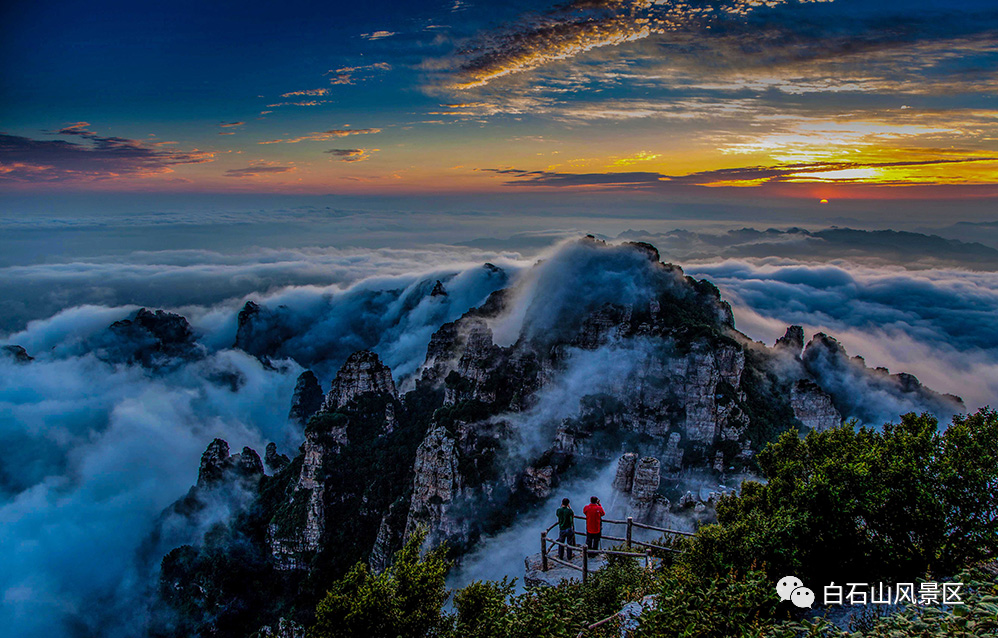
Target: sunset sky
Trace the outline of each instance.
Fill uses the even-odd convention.
[[[810,200],[928,198],[973,202],[976,209],[998,202],[998,10],[993,0],[874,2],[869,0],[579,1],[563,4],[515,1],[327,2],[138,2],[118,0],[5,3],[0,15],[0,189],[12,193],[105,191],[383,195],[599,192],[649,198],[700,198],[741,201],[764,197]]]
[[[368,348],[390,367],[401,392],[413,386],[434,334],[488,299],[506,300],[496,342],[513,343],[520,325],[564,333],[549,317],[601,317],[606,302],[634,305],[669,290],[641,253],[619,244],[646,241],[688,276],[716,286],[745,339],[772,345],[792,325],[836,338],[849,353],[835,391],[869,400],[868,424],[878,425],[922,405],[886,392],[864,368],[910,373],[935,392],[960,394],[969,410],[998,405],[998,39],[998,0],[5,0],[0,8],[0,626],[13,636],[136,638],[159,621],[160,561],[174,547],[199,544],[248,501],[219,501],[182,525],[171,505],[189,493],[205,449],[215,437],[264,452],[269,441],[293,457],[305,435],[288,417],[298,376],[308,366],[326,389],[349,354]],[[557,359],[600,362],[545,375],[536,413],[559,416],[537,428],[510,412],[512,440],[531,441],[585,404],[587,393],[618,387],[643,347],[617,348],[626,331],[610,331],[608,350],[557,346]],[[197,339],[179,357],[134,324],[140,308],[182,315]],[[522,577],[522,547],[500,541],[482,552],[514,577]],[[676,331],[677,353],[696,347],[699,329]],[[136,348],[164,357],[150,368]]]

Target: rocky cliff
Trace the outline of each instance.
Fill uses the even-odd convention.
[[[346,406],[357,397],[367,393],[386,395],[397,399],[397,393],[390,369],[382,363],[376,354],[366,351],[358,351],[349,357],[334,379],[330,390],[326,395],[321,407],[322,411],[333,412],[340,406]]]
[[[0,355],[8,357],[19,363],[29,363],[35,359],[27,353],[26,349],[18,345],[5,345],[0,347]]]
[[[842,421],[841,415],[834,405],[831,396],[825,392],[815,383],[806,379],[801,379],[791,386],[791,394],[790,401],[796,418],[808,428],[819,431],[839,426]]]
[[[183,316],[161,310],[151,311],[141,307],[128,318],[114,322],[103,332],[91,337],[87,346],[99,358],[110,363],[135,363],[146,367],[155,368],[172,365],[178,361],[199,359],[205,356],[206,348],[197,342],[194,330]]]
[[[856,418],[864,422],[876,424],[893,414],[908,412],[930,412],[946,418],[964,409],[963,401],[957,396],[940,394],[922,385],[915,376],[905,373],[892,374],[885,368],[868,368],[863,358],[858,356],[850,357],[843,346],[835,339],[823,333],[816,333],[804,349],[801,359],[806,373],[822,391],[828,394],[836,409],[844,416]],[[881,400],[869,400],[872,395]]]
[[[455,320],[443,323],[430,337],[423,366],[397,386],[393,374],[376,353],[362,349],[344,358],[324,397],[316,376],[306,371],[297,382],[290,417],[304,425],[304,442],[292,460],[267,447],[268,476],[251,450],[234,456],[216,440],[204,455],[205,481],[246,471],[258,477],[252,504],[230,524],[229,533],[246,539],[261,573],[272,573],[275,605],[250,614],[257,628],[275,623],[291,610],[310,610],[328,582],[360,559],[379,570],[416,526],[428,526],[431,540],[446,540],[458,555],[558,490],[566,479],[590,475],[617,462],[613,488],[619,502],[636,520],[657,524],[671,516],[707,517],[719,493],[676,492],[682,473],[694,471],[713,476],[718,484],[734,473],[752,472],[755,453],[787,429],[825,429],[850,417],[869,418],[871,402],[887,396],[912,404],[951,409],[959,400],[930,392],[909,376],[868,369],[826,335],[815,335],[805,348],[803,328],[794,326],[770,349],[735,330],[731,309],[712,284],[686,276],[680,267],[662,262],[656,249],[648,244],[609,245],[589,237],[566,247]],[[237,344],[262,356],[278,352],[288,321],[277,334],[266,334],[267,311],[249,303],[240,314]],[[172,562],[168,574],[177,588],[202,574],[206,557]],[[421,292],[433,304],[448,296],[439,280]],[[856,390],[864,384],[877,387],[877,399]]]

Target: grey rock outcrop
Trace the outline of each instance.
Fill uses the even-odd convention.
[[[552,487],[555,471],[552,466],[544,466],[539,468],[529,467],[525,470],[522,479],[524,488],[536,498],[541,499],[548,497],[552,491]]]
[[[444,428],[439,427],[429,432],[417,451],[415,461],[413,490],[406,530],[406,537],[419,525],[427,525],[431,532],[444,538],[451,537],[461,538],[468,532],[467,521],[451,515],[450,508],[462,490],[462,476],[458,469],[458,461],[455,441]]]
[[[184,316],[159,310],[153,312],[141,307],[129,318],[112,323],[106,332],[96,335],[89,340],[89,345],[98,357],[110,363],[134,363],[153,368],[171,365],[204,357],[206,349],[197,342],[192,328]]]
[[[635,518],[643,522],[648,522],[653,518],[657,520],[664,512],[660,512],[658,516],[654,515],[658,497],[658,490],[660,483],[660,461],[653,457],[643,457],[635,466],[634,477],[631,491],[630,508],[634,513]]]
[[[795,417],[812,430],[821,431],[839,426],[842,421],[842,417],[832,402],[831,396],[825,392],[815,383],[801,379],[791,387],[791,404]]]
[[[209,445],[202,455],[199,469],[197,485],[198,489],[207,489],[238,480],[246,484],[251,484],[265,474],[263,464],[258,454],[249,447],[244,447],[241,453],[230,455],[229,445],[225,440],[216,438]]]
[[[461,353],[456,362],[445,361],[438,364],[437,374],[443,375],[446,369],[444,399],[445,404],[451,404],[464,400],[478,400],[493,403],[497,397],[495,387],[487,382],[495,372],[495,367],[501,356],[501,350],[494,345],[492,331],[483,319],[465,321],[451,343],[445,346],[448,353],[460,349]]]
[[[661,526],[667,518],[671,503],[658,492],[661,481],[661,463],[656,457],[644,457],[639,459],[637,454],[625,453],[618,461],[613,487],[617,494],[625,499],[626,514],[639,522]]]
[[[21,345],[5,345],[0,347],[0,354],[10,358],[19,363],[28,363],[34,360]]]
[[[247,301],[237,316],[237,331],[233,346],[261,360],[265,365],[269,365],[272,359],[292,356],[292,352],[299,355],[296,359],[304,366],[310,366],[310,359],[300,356],[300,350],[293,349],[289,353],[287,346],[304,326],[298,325],[289,309],[285,305],[272,308],[261,305],[253,301]]]
[[[209,445],[201,457],[197,483],[198,488],[202,488],[219,483],[223,480],[226,473],[231,470],[232,464],[228,442],[217,437]]]
[[[722,382],[733,388],[738,388],[745,361],[744,351],[731,347],[725,347],[712,351],[700,346],[680,363],[683,369],[681,377],[685,379],[684,398],[686,416],[685,427],[686,435],[690,440],[702,443],[711,443],[718,437],[738,439],[744,424],[737,418],[733,423],[730,418],[733,401],[723,402],[718,401],[718,384]]]
[[[899,411],[930,412],[941,418],[946,418],[966,409],[960,397],[937,393],[925,387],[913,376],[905,373],[891,374],[885,369],[870,369],[861,357],[849,357],[844,347],[835,339],[823,333],[816,333],[803,351],[802,360],[804,368],[817,385],[830,396],[836,410],[842,415],[859,418],[861,422],[879,424],[886,420],[897,418]],[[893,404],[887,412],[883,407],[888,401]]]
[[[264,309],[254,301],[247,301],[237,315],[237,330],[233,347],[243,350],[251,354],[257,355],[264,354],[269,348],[260,348],[261,335],[259,333],[264,331],[265,327],[260,325],[263,321],[260,321]]]
[[[284,499],[281,516],[268,526],[267,543],[277,568],[286,571],[302,569],[322,547],[323,540],[329,529],[329,504],[342,502],[346,498],[359,497],[364,504],[363,494],[344,493],[337,486],[343,484],[345,477],[341,476],[330,485],[331,476],[336,473],[345,450],[350,444],[348,433],[353,423],[364,424],[364,430],[354,430],[361,441],[390,434],[393,430],[398,400],[390,369],[372,352],[360,351],[350,356],[341,368],[319,410],[309,418],[297,462],[301,462]],[[303,373],[299,379],[291,412],[292,416],[307,414],[322,395],[316,396],[317,382],[311,373]],[[390,545],[384,547],[385,556],[390,553]],[[365,396],[371,401],[358,402]],[[386,538],[394,540],[390,533]]]
[[[712,467],[715,472],[723,473],[725,469],[725,462],[724,455],[723,451],[719,450],[715,454],[713,463]]]
[[[266,445],[265,451],[264,462],[266,466],[273,473],[281,472],[290,462],[290,458],[286,455],[278,453],[276,443],[271,442]]]
[[[662,459],[663,466],[667,471],[674,472],[682,468],[684,451],[679,446],[681,439],[680,433],[676,432],[672,432],[669,436],[665,453]]]
[[[371,570],[376,573],[381,573],[389,566],[391,557],[389,552],[392,545],[391,536],[393,531],[387,516],[382,518],[369,561]]]
[[[249,447],[244,447],[240,454],[234,455],[234,465],[237,476],[246,479],[254,479],[264,475],[264,466],[257,452]]]
[[[634,479],[635,466],[638,460],[638,455],[634,453],[626,453],[618,459],[614,480],[612,486],[614,490],[628,495],[631,491]]]
[[[398,397],[391,370],[381,362],[380,358],[373,352],[362,350],[350,355],[333,380],[330,391],[326,395],[322,407],[323,411],[332,411],[339,407],[344,406],[362,394],[369,393],[388,395],[394,398]]]
[[[323,433],[311,429],[306,431],[306,438],[301,447],[301,469],[292,486],[291,493],[287,496],[288,508],[294,515],[277,523],[270,523],[267,532],[267,542],[276,567],[281,570],[295,570],[304,568],[308,557],[319,549],[321,538],[325,528],[325,487],[321,480],[325,457],[329,453],[324,443]]]
[[[783,337],[777,339],[774,346],[776,350],[780,350],[788,352],[799,357],[804,347],[804,332],[802,327],[798,325],[793,325],[788,327]]]
[[[660,461],[653,457],[643,457],[635,466],[631,492],[632,502],[643,505],[650,505],[658,491],[660,483]]]
[[[251,638],[306,638],[306,631],[304,626],[282,616],[275,624],[261,627]]]

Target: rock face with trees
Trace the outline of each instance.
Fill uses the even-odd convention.
[[[314,373],[300,375],[289,417],[304,426],[304,441],[296,454],[267,445],[268,475],[251,449],[231,458],[218,440],[207,451],[223,482],[236,475],[249,501],[199,547],[178,548],[163,561],[163,591],[192,591],[192,582],[207,592],[173,609],[194,632],[207,623],[252,631],[296,610],[304,623],[329,584],[361,559],[381,570],[417,529],[427,529],[430,543],[446,542],[456,556],[473,546],[482,534],[497,531],[553,493],[567,478],[586,476],[619,460],[614,484],[636,516],[649,520],[680,504],[681,494],[668,494],[662,477],[695,470],[718,476],[758,471],[758,453],[783,433],[833,430],[845,418],[868,418],[877,408],[855,388],[867,385],[902,402],[948,416],[963,408],[958,398],[935,394],[910,377],[870,369],[826,335],[818,334],[804,347],[804,330],[794,325],[772,348],[753,341],[735,329],[732,311],[713,284],[686,276],[680,267],[661,262],[657,249],[647,244],[608,245],[588,237],[536,266],[512,286],[493,292],[484,304],[439,327],[429,340],[425,361],[416,373],[398,380],[375,352],[359,351],[347,357],[324,393]],[[230,546],[238,546],[253,582],[265,580],[270,602],[254,610],[242,585],[222,587],[218,561],[226,562]],[[261,355],[278,351],[281,335],[267,335],[259,318],[271,311],[249,303],[240,314],[237,344]]]

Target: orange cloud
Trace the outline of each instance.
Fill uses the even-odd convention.
[[[381,151],[379,149],[331,149],[324,152],[333,155],[343,162],[359,162],[368,160],[372,153]]]
[[[286,93],[281,95],[282,98],[286,98],[300,96],[323,96],[328,94],[329,89],[325,88],[319,88],[317,89],[303,90]]]
[[[294,138],[269,140],[259,142],[259,144],[265,144],[286,143],[290,144],[308,141],[327,141],[333,139],[355,135],[380,133],[382,129],[374,128],[366,128],[364,129],[334,129],[321,132],[315,132],[302,136]]]

